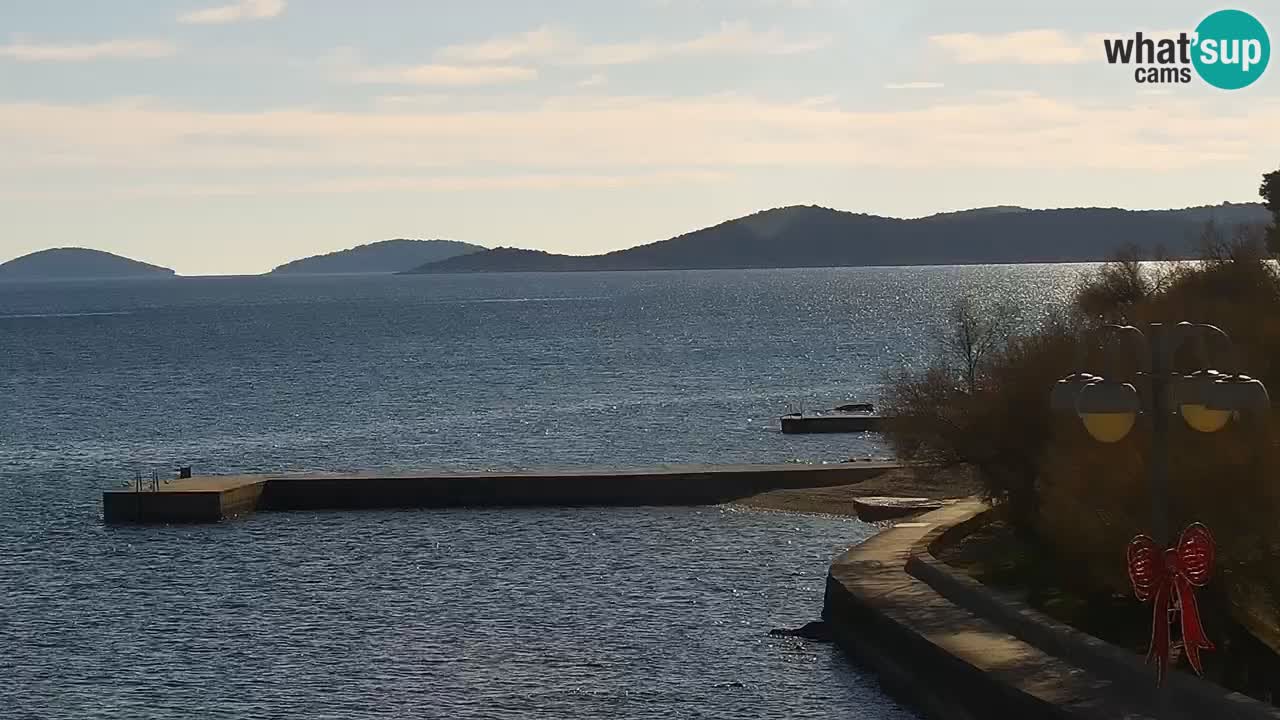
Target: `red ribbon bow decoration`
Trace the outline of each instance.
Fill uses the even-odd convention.
[[[1199,615],[1194,588],[1204,587],[1209,581],[1214,563],[1215,547],[1212,535],[1204,525],[1196,522],[1185,529],[1175,547],[1161,550],[1149,536],[1139,535],[1129,544],[1127,554],[1129,576],[1136,596],[1140,601],[1153,601],[1152,639],[1146,662],[1157,662],[1157,685],[1162,684],[1168,668],[1172,619],[1171,611],[1180,613],[1183,645],[1188,661],[1198,674],[1203,674],[1200,650],[1213,650],[1214,646],[1206,636]]]

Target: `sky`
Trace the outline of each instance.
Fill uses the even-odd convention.
[[[436,0],[0,0],[0,261],[48,247],[87,246],[174,268],[187,275],[258,273],[295,258],[396,237],[440,238],[585,255],[659,240],[766,208],[804,203],[903,218],[980,206],[1163,208],[1256,200],[1261,174],[1280,166],[1280,66],[1245,89],[1223,92],[1204,83],[1139,85],[1131,68],[1106,64],[1101,38],[1189,31],[1219,6],[1181,0],[1037,2],[1022,0]],[[1230,6],[1253,13],[1273,34],[1280,32],[1280,5],[1254,1]]]

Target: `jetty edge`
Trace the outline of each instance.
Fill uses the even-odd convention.
[[[851,485],[905,466],[897,461],[860,460],[829,464],[664,465],[644,468],[579,468],[501,472],[473,471],[436,471],[373,473],[313,473],[207,476],[163,482],[157,490],[116,489],[103,491],[103,516],[105,523],[212,523],[260,511],[481,507],[680,506],[721,504],[772,490],[812,488]]]

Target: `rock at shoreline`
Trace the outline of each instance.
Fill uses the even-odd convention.
[[[794,637],[823,642],[829,642],[834,639],[831,628],[824,621],[812,621],[797,629],[774,629],[769,632],[769,637]]]

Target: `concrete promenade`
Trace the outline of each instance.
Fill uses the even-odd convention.
[[[976,720],[980,718],[1134,718],[1278,720],[1280,710],[1178,672],[1162,690],[1156,690],[1153,670],[1143,665],[1143,659],[1079,632],[1063,628],[1037,612],[1004,597],[937,561],[930,550],[966,534],[986,506],[974,500],[960,502],[896,525],[839,557],[830,568],[823,613],[841,647],[856,661],[876,671],[887,688],[934,720]]]
[[[163,483],[159,491],[110,490],[103,493],[103,515],[107,523],[208,523],[259,511],[472,507],[704,505],[731,501],[771,490],[837,486],[853,484],[901,467],[897,462],[853,461],[826,465],[785,464],[773,465],[672,465],[632,469],[603,469],[579,468],[509,472],[456,472],[438,471],[348,474],[324,473],[200,477]]]

